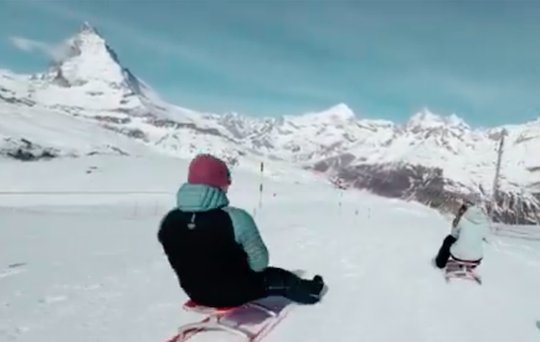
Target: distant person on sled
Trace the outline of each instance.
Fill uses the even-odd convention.
[[[479,264],[483,258],[483,243],[489,232],[490,221],[488,215],[481,206],[473,204],[464,204],[460,208],[456,217],[453,221],[451,234],[446,237],[443,242],[435,259],[435,263],[438,268],[444,268],[450,257],[457,261],[471,262]]]
[[[223,161],[213,156],[205,154],[194,157],[189,166],[188,181],[178,189],[176,207],[167,214],[161,223],[158,238],[182,288],[191,299],[198,304],[213,307],[232,307],[269,296],[282,296],[301,304],[313,304],[319,302],[324,285],[322,277],[317,275],[311,280],[303,279],[293,273],[283,269],[268,266],[269,260],[268,252],[252,216],[244,210],[230,206],[227,194],[231,181],[229,170]]]

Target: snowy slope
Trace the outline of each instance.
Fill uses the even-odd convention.
[[[10,153],[16,153],[19,149],[39,156],[42,150],[50,151],[51,157],[65,156],[74,157],[89,154],[126,154],[137,155],[154,153],[151,149],[125,136],[116,134],[92,122],[84,121],[54,110],[38,109],[32,107],[0,102],[0,155],[6,155]]]
[[[439,271],[431,266],[430,261],[450,227],[449,219],[422,205],[382,198],[359,192],[342,192],[310,177],[303,185],[294,183],[301,173],[282,180],[266,178],[262,209],[258,208],[258,177],[251,172],[237,171],[233,173],[232,202],[250,211],[257,209],[255,217],[270,251],[272,264],[324,275],[330,289],[321,304],[310,307],[298,307],[267,337],[266,341],[325,341],[416,342],[539,341],[540,331],[535,325],[539,319],[540,246],[538,241],[491,236],[485,247],[485,260],[479,269],[484,281],[482,287],[467,281],[445,283]],[[15,341],[163,341],[173,335],[177,326],[201,318],[179,308],[186,297],[179,288],[155,236],[161,216],[172,206],[175,189],[185,178],[186,162],[166,158],[96,157],[91,158],[67,159],[35,164],[38,172],[57,175],[44,184],[31,172],[5,161],[0,168],[0,181],[20,189],[101,191],[80,196],[69,194],[0,195],[2,226],[0,230],[0,341]],[[146,195],[104,193],[107,190],[156,191]],[[238,341],[223,334],[193,341]],[[91,164],[99,167],[91,175],[83,172]],[[15,177],[14,170],[22,171]]]

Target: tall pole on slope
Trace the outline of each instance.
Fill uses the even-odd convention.
[[[497,154],[497,159],[494,179],[493,183],[492,196],[492,220],[493,218],[494,212],[493,208],[497,205],[499,186],[500,168],[501,166],[502,156],[504,145],[504,139],[507,134],[507,130],[503,128],[500,134],[499,144]]]

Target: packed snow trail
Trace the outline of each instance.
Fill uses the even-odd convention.
[[[305,269],[308,276],[320,272],[325,278],[330,290],[319,305],[297,307],[264,341],[389,341],[418,342],[539,341],[540,333],[536,325],[540,317],[540,244],[536,241],[491,237],[485,252],[485,262],[478,268],[485,284],[456,280],[447,285],[440,271],[430,263],[451,223],[436,212],[418,204],[386,199],[354,191],[342,193],[326,184],[307,178],[298,184],[294,179],[266,180],[262,208],[258,208],[258,176],[247,172],[233,172],[232,204],[256,211],[256,220],[270,251],[271,264],[292,269]],[[78,196],[42,195],[0,196],[0,340],[25,342],[88,341],[164,341],[173,335],[178,325],[200,319],[199,315],[182,311],[181,304],[187,299],[178,286],[156,239],[159,220],[170,207],[178,184],[185,179],[186,163],[178,160],[149,161],[124,158],[121,163],[102,160],[99,173],[89,176],[84,171],[89,163],[99,163],[101,159],[62,161],[34,164],[34,171],[55,170],[59,180],[50,179],[45,187],[42,181],[34,187],[63,190],[79,189],[82,183],[86,190],[144,189],[169,190],[168,194],[156,196],[138,195],[83,195]],[[31,189],[36,178],[20,172],[15,180],[26,190]],[[10,163],[0,167],[0,179],[7,182],[18,164]],[[224,341],[237,341],[233,336],[221,335]],[[209,340],[203,337],[192,341]]]

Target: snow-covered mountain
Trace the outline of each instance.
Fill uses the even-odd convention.
[[[381,127],[342,154],[325,159],[316,163],[315,169],[329,174],[342,184],[362,188],[366,187],[383,195],[414,199],[439,207],[443,207],[453,210],[465,198],[481,198],[488,201],[492,200],[497,160],[501,135],[505,134],[505,142],[503,146],[496,206],[493,215],[500,220],[515,222],[538,222],[540,166],[540,158],[533,150],[540,146],[540,121],[531,122],[526,124],[500,127],[482,130],[472,129],[462,120],[455,116],[445,117],[438,116],[426,110],[415,115],[404,125],[396,125]]]
[[[0,155],[27,160],[98,153],[131,154],[151,150],[187,158],[198,152],[212,152],[220,155],[233,164],[241,164],[244,159],[279,160],[293,163],[322,172],[332,180],[342,185],[368,189],[386,196],[414,199],[445,210],[454,210],[463,198],[473,196],[491,199],[501,132],[506,132],[499,179],[499,194],[495,212],[497,219],[507,221],[539,221],[540,203],[540,155],[534,151],[540,147],[540,120],[523,124],[485,129],[473,129],[457,116],[439,116],[426,109],[414,115],[403,125],[388,121],[358,118],[346,104],[339,104],[324,111],[276,118],[254,118],[235,113],[220,114],[198,112],[165,102],[143,81],[122,64],[118,56],[96,29],[85,23],[76,35],[65,42],[64,57],[55,61],[46,72],[33,75],[18,75],[8,71],[0,71]]]

